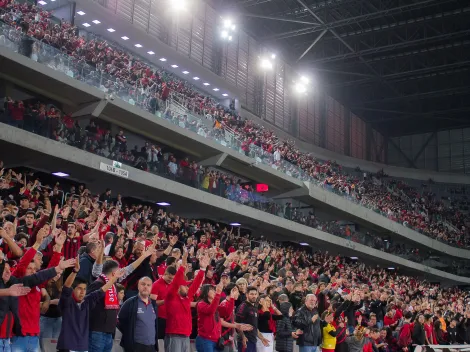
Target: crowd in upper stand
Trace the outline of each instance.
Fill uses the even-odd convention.
[[[214,128],[210,130],[202,123],[185,121],[188,117],[165,111],[165,116],[203,136],[218,135],[227,127],[235,134],[240,151],[252,157],[259,158],[288,175],[306,180],[312,180],[333,191],[423,234],[458,247],[470,247],[470,239],[467,228],[470,220],[468,212],[450,207],[431,193],[413,188],[402,182],[389,181],[380,175],[361,177],[350,175],[334,162],[320,160],[310,153],[299,150],[292,141],[284,141],[277,137],[274,132],[247,119],[242,119],[232,106],[227,109],[222,107],[212,98],[197,91],[188,83],[161,69],[156,69],[135,56],[100,39],[86,40],[78,35],[77,28],[64,21],[54,25],[52,14],[33,5],[18,4],[11,0],[3,0],[0,4],[2,20],[10,25],[20,28],[40,41],[48,44],[70,55],[79,63],[87,63],[98,72],[105,73],[114,79],[100,83],[109,92],[119,92],[124,90],[142,107],[151,111],[165,110],[166,102],[170,97],[176,99],[196,115],[201,115],[214,119]],[[403,190],[407,196],[390,191],[390,187]],[[78,70],[75,75],[86,74]],[[87,73],[93,79],[93,71]]]
[[[399,242],[397,238],[384,238],[373,234],[354,231],[354,225],[338,221],[325,221],[319,218],[312,211],[308,212],[288,203],[283,204],[266,197],[261,192],[256,192],[252,182],[248,182],[220,170],[209,167],[205,168],[182,154],[174,151],[167,147],[150,143],[143,138],[131,137],[122,130],[111,131],[112,126],[98,119],[93,119],[82,126],[68,115],[61,112],[53,106],[34,99],[19,102],[7,97],[5,111],[0,113],[0,121],[22,128],[26,130],[116,161],[165,177],[228,199],[347,239],[367,245],[380,250],[420,262],[427,259],[432,253],[424,252]],[[467,265],[455,262],[449,265],[446,270],[459,273]]]
[[[164,351],[190,351],[190,339],[194,339],[197,352],[233,351],[258,352],[273,351],[288,352],[297,344],[301,352],[315,351],[320,347],[326,352],[382,352],[409,351],[417,345],[445,345],[470,343],[470,304],[468,293],[455,288],[447,288],[376,266],[370,267],[357,261],[286,243],[278,247],[272,243],[252,241],[252,235],[219,223],[184,218],[166,209],[125,198],[109,189],[100,194],[93,193],[84,185],[32,173],[1,168],[0,215],[1,256],[0,267],[0,343],[4,351],[15,350],[38,350],[39,342],[58,337],[58,350],[95,351],[111,352],[114,339],[127,351]]]

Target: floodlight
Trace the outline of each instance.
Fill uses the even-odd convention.
[[[77,14],[81,16],[85,15],[86,13],[82,11],[78,11]]]
[[[309,79],[305,76],[301,76],[300,79],[303,83],[307,84],[309,83]]]
[[[299,82],[297,84],[296,82],[295,89],[296,93],[302,94],[306,92],[307,90],[306,86],[303,84]]]
[[[262,58],[260,62],[260,64],[261,68],[265,70],[269,70],[273,68],[272,62],[269,60],[265,58]]]

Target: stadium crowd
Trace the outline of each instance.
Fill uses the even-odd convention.
[[[324,221],[315,216],[313,212],[302,211],[289,203],[283,204],[263,195],[254,189],[252,183],[244,181],[218,169],[205,168],[187,157],[179,157],[167,147],[149,143],[144,139],[131,138],[121,129],[115,135],[111,130],[112,126],[105,122],[98,119],[92,119],[86,125],[75,123],[71,117],[61,112],[52,105],[48,106],[43,102],[34,100],[22,101],[13,101],[9,96],[6,100],[6,110],[0,114],[0,121],[11,124],[24,129],[72,146],[118,161],[145,171],[151,172],[208,192],[311,227],[370,246],[376,249],[408,258],[415,261],[421,262],[432,253],[423,253],[416,249],[398,242],[391,238],[384,239],[373,234],[356,232],[353,226],[342,225],[340,221]],[[466,265],[455,264],[447,269],[455,272],[456,266],[461,268]],[[138,144],[131,147],[129,139]],[[167,115],[170,119],[176,115]],[[19,115],[14,111],[21,110]],[[197,125],[190,128],[198,129]]]
[[[30,49],[20,48],[28,56],[40,61],[42,49],[36,43],[45,43],[72,57],[71,75],[78,79],[83,79],[91,84],[100,85],[102,89],[120,96],[132,97],[129,101],[153,112],[164,111],[168,99],[175,99],[196,115],[208,117],[214,120],[214,130],[208,130],[203,124],[192,121],[186,116],[165,112],[165,115],[182,127],[189,128],[202,135],[220,135],[223,130],[227,128],[237,136],[236,143],[240,151],[271,165],[275,168],[291,176],[314,181],[322,186],[375,211],[389,218],[428,236],[458,247],[470,247],[470,239],[466,230],[470,222],[469,213],[453,209],[431,194],[419,191],[401,182],[400,186],[411,197],[406,201],[399,195],[390,192],[387,182],[370,183],[370,178],[364,179],[350,175],[342,170],[335,162],[319,160],[309,153],[299,150],[291,140],[284,141],[277,137],[274,132],[247,119],[242,119],[232,105],[229,109],[221,106],[212,98],[198,91],[187,82],[176,77],[161,69],[157,69],[139,58],[102,39],[87,39],[78,35],[78,29],[64,20],[55,22],[51,13],[28,3],[19,4],[12,0],[3,0],[0,4],[1,20],[39,41],[29,45]],[[19,41],[17,34],[8,32],[3,35],[13,40]],[[84,69],[85,65],[91,69]]]
[[[436,344],[443,345],[470,343],[470,295],[456,288],[446,288],[391,270],[368,266],[358,261],[295,245],[276,246],[272,243],[252,241],[253,236],[222,224],[183,218],[164,209],[125,199],[109,190],[94,195],[82,184],[76,185],[67,181],[43,183],[32,174],[2,169],[0,213],[1,260],[0,301],[0,350],[9,351],[38,351],[41,339],[57,338],[57,349],[72,351],[111,351],[116,334],[124,351],[190,351],[190,341],[194,338],[196,351],[292,351],[295,343],[301,352],[321,350],[344,352],[378,352],[409,351],[416,345]]]

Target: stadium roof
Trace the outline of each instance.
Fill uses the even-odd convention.
[[[301,70],[309,70],[317,79],[318,85],[357,114],[372,123],[373,127],[389,135],[402,135],[457,127],[470,126],[470,98],[470,2],[463,0],[231,0],[210,0],[211,4],[217,8],[221,14],[233,14],[242,28],[272,50],[279,50],[289,63]]]

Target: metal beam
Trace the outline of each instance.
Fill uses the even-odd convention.
[[[313,48],[321,39],[327,32],[327,30],[325,30],[319,34],[311,44],[296,61],[297,63]]]
[[[360,73],[356,72],[349,72],[338,70],[337,70],[318,68],[313,69],[318,72],[322,72],[329,73],[346,75],[363,77],[367,77],[374,78],[371,80],[375,80],[377,79],[375,75],[369,74]],[[369,79],[365,80],[357,80],[360,81],[369,81]]]
[[[377,124],[391,122],[398,122],[404,120],[412,119],[417,118],[428,118],[438,120],[450,121],[460,123],[465,120],[460,118],[454,118],[440,115],[448,115],[453,113],[466,112],[470,112],[470,107],[461,107],[463,108],[450,109],[446,110],[442,110],[426,113],[414,113],[404,112],[399,116],[391,118],[372,120],[368,121],[373,124]],[[365,109],[357,108],[354,110],[369,110]],[[388,112],[390,111],[382,110],[382,112]],[[380,109],[375,109],[375,110],[380,112]],[[374,109],[370,109],[373,111]]]
[[[395,87],[394,87],[383,79],[375,69],[362,57],[360,53],[356,53],[354,49],[342,38],[338,34],[334,29],[330,28],[327,30],[340,41],[351,53],[353,55],[359,58],[360,60],[377,78],[379,80],[392,91],[395,95],[400,96],[400,92],[397,91]],[[315,19],[323,25],[326,23],[317,15],[301,0],[296,1],[301,4]]]
[[[256,18],[271,20],[296,23],[314,26],[320,26],[320,24],[319,23],[304,21],[286,18],[260,15],[248,13],[239,13],[240,16]]]
[[[430,21],[437,20],[441,21],[446,18],[459,15],[470,12],[470,7],[466,7],[451,11],[434,13],[426,16],[422,16],[415,18],[383,24],[372,27],[368,27],[362,28],[358,30],[346,32],[341,33],[340,36],[344,38],[357,36],[364,35],[377,32],[391,30],[395,30],[402,27],[408,27],[411,25],[421,25],[425,23]],[[308,29],[313,30],[314,28]]]
[[[392,102],[402,100],[415,100],[432,98],[438,96],[453,95],[460,94],[464,94],[470,91],[470,85],[465,87],[460,87],[437,90],[426,92],[422,92],[411,94],[404,96],[403,95],[399,96],[373,100],[363,102],[363,104],[372,104],[377,103]],[[361,108],[361,106],[356,108]]]
[[[295,36],[309,34],[326,29],[332,29],[358,22],[380,18],[387,15],[392,15],[415,9],[422,9],[424,5],[432,5],[437,4],[441,5],[443,3],[455,1],[453,0],[426,0],[418,2],[406,4],[401,6],[361,15],[344,19],[334,22],[316,27],[293,30],[260,38],[264,40],[275,39],[283,39]],[[312,14],[313,12],[310,7],[302,5]]]
[[[451,64],[445,64],[437,66],[428,67],[395,73],[381,76],[385,79],[390,80],[401,78],[408,75],[413,76],[443,70],[450,70],[464,66],[470,65],[470,60],[466,61],[458,62]],[[376,80],[376,77],[367,79],[352,81],[330,85],[329,87],[342,87],[353,86],[370,83]],[[333,73],[339,72],[334,70],[324,70],[325,73],[330,71]],[[353,73],[350,74],[353,75]]]
[[[445,40],[454,38],[463,37],[470,35],[470,29],[455,32],[442,34],[440,35],[424,38],[392,44],[375,48],[366,49],[361,51],[355,52],[350,51],[349,53],[342,54],[334,56],[326,57],[319,59],[310,61],[312,63],[316,64],[321,63],[328,63],[345,60],[352,58],[384,52],[403,48],[420,44],[423,44],[431,42]],[[336,37],[343,42],[344,39],[340,37]]]
[[[416,163],[417,160],[422,153],[423,153],[425,149],[433,138],[436,136],[437,132],[435,131],[434,131],[423,144],[417,154],[415,155],[413,159],[413,163]]]
[[[404,158],[409,164],[411,168],[417,168],[413,161],[405,154],[404,153],[398,145],[397,147],[397,145],[392,138],[389,138],[389,141],[397,150]]]

